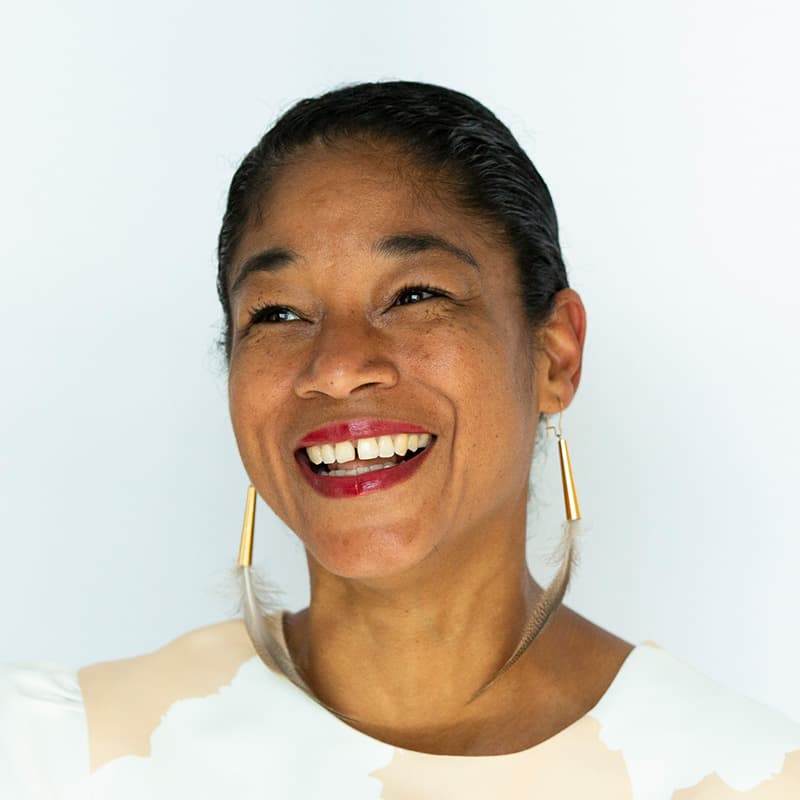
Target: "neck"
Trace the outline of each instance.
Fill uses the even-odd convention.
[[[311,603],[304,611],[286,617],[287,644],[297,665],[322,702],[359,722],[358,727],[382,739],[418,744],[420,732],[436,737],[439,732],[463,730],[466,742],[488,717],[500,718],[515,711],[523,683],[531,681],[531,669],[512,669],[485,695],[469,703],[476,690],[492,678],[513,651],[542,590],[529,573],[525,558],[524,519],[515,536],[486,535],[486,531],[476,532],[467,540],[480,543],[471,554],[460,548],[458,558],[449,555],[446,547],[435,551],[409,574],[377,580],[352,580],[330,574],[310,557]],[[539,682],[544,693],[548,679],[542,668]],[[428,739],[423,746],[434,749],[436,743]]]

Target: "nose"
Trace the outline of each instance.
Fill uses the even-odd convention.
[[[336,399],[346,399],[369,388],[390,388],[396,384],[399,378],[397,367],[391,358],[383,335],[365,320],[328,318],[322,322],[320,330],[313,340],[307,360],[301,367],[295,380],[294,390],[299,397],[308,398],[323,395]]]

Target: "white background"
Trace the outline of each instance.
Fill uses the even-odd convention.
[[[555,199],[571,281],[587,303],[589,328],[583,384],[564,421],[584,513],[592,526],[567,604],[631,642],[654,640],[721,682],[800,718],[800,646],[798,639],[800,536],[794,508],[800,449],[797,292],[800,162],[798,10],[792,2],[491,2],[192,3],[143,1],[135,4],[48,1],[14,5],[0,32],[2,283],[0,314],[3,388],[0,399],[0,659],[47,659],[75,665],[153,650],[186,629],[225,618],[232,610],[219,588],[236,556],[246,484],[228,422],[224,366],[214,347],[221,317],[215,294],[215,243],[227,186],[236,164],[276,116],[296,100],[346,82],[388,78],[418,79],[458,88],[483,101],[511,126],[545,178]],[[291,534],[259,504],[256,559],[286,591],[285,606],[301,608],[307,593],[303,553]],[[556,458],[535,463],[536,500],[532,503],[530,561],[540,581],[551,574],[545,558],[561,513]]]

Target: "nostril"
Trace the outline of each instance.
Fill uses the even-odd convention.
[[[301,397],[310,397],[322,395],[338,399],[345,399],[365,390],[372,391],[382,388],[390,388],[396,385],[399,379],[399,375],[396,365],[387,359],[373,357],[360,345],[341,351],[317,354],[307,366],[299,372],[294,382],[294,392]]]
[[[356,387],[354,391],[357,392],[362,390],[381,386],[386,384],[378,381],[373,381],[371,382],[366,382]]]

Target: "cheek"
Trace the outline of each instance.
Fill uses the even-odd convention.
[[[228,390],[229,410],[235,435],[240,448],[257,435],[265,417],[265,412],[281,403],[275,389],[282,384],[276,378],[275,371],[262,362],[257,364],[245,357],[231,363],[228,379]]]
[[[507,447],[517,448],[535,423],[532,367],[518,337],[488,328],[478,331],[453,325],[430,333],[422,339],[415,355],[416,368],[427,375],[429,381],[448,397],[456,413],[456,423],[459,428],[468,430],[470,435],[462,438],[463,443],[469,443],[470,456],[483,461],[488,451],[504,453]]]
[[[461,387],[464,393],[475,392],[469,399],[480,401],[482,396],[498,395],[510,402],[514,399],[527,402],[530,398],[530,391],[532,384],[532,367],[517,338],[504,331],[498,331],[486,326],[479,330],[469,329],[454,324],[429,331],[418,343],[414,353],[415,367],[433,376],[440,376],[455,389]]]

